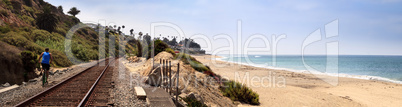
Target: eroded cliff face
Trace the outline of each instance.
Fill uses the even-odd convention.
[[[32,71],[28,71],[24,69],[24,64],[21,58],[21,54],[20,56],[21,51],[16,47],[11,45],[9,45],[1,41],[0,42],[0,84],[8,83],[13,84],[22,84],[23,81],[27,81],[38,76]]]

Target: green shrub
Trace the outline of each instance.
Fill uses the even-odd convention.
[[[206,66],[201,63],[197,61],[190,61],[190,63],[191,67],[197,71],[201,72],[210,71],[212,70],[209,70]]]
[[[57,33],[49,33],[48,31],[42,30],[35,30],[31,32],[34,39],[35,43],[43,47],[47,47],[52,49],[57,50],[61,52],[64,52],[64,37],[61,35]]]
[[[64,51],[64,42],[56,41],[48,39],[44,41],[36,41],[35,43],[39,45],[39,46],[51,48],[62,52]]]
[[[5,5],[6,3],[6,6],[8,9],[13,10],[13,8],[12,3],[8,0],[2,0]]]
[[[154,48],[155,46],[154,51],[154,56],[155,56],[159,53],[164,51],[168,48],[170,47],[167,45],[167,44],[160,40],[155,40],[154,43]],[[148,59],[152,57],[151,55],[152,51],[151,46],[152,48],[152,44],[148,44],[148,47],[144,47],[149,49],[147,53],[144,55],[148,55],[147,56],[146,58]]]
[[[160,40],[155,40],[154,43],[155,48],[154,49],[154,55],[158,55],[157,54],[164,51],[168,48],[170,47],[167,45],[167,44]]]
[[[61,35],[63,35],[64,38],[67,32],[64,28],[58,27],[57,27],[55,31],[57,33]]]
[[[1,40],[2,41],[9,44],[17,47],[24,48],[28,50],[37,53],[35,54],[40,54],[44,49],[44,48],[38,45],[27,39],[24,35],[26,36],[27,35],[26,32],[18,32],[20,33],[12,32],[8,32],[10,33],[3,34]]]
[[[173,55],[174,57],[176,55],[174,50],[170,48],[166,48],[165,51]]]
[[[20,17],[24,22],[30,25],[34,25],[35,21],[35,19],[33,19],[33,18],[26,15],[24,15]]]
[[[23,48],[29,51],[33,54],[39,55],[39,54],[43,53],[45,48],[34,43],[23,36],[22,34],[27,33],[25,32],[18,32],[20,33],[12,32],[8,32],[10,33],[2,34],[0,40],[11,45],[13,45],[20,48]],[[72,65],[72,63],[68,60],[66,56],[62,51],[56,50],[51,46],[56,45],[61,45],[58,43],[63,43],[61,42],[56,42],[54,41],[47,44],[50,48],[50,52],[52,53],[54,60],[54,62],[52,66],[54,66],[59,67],[57,66],[66,67]],[[26,55],[30,52],[24,52],[23,55]],[[51,40],[47,40],[48,43]],[[45,45],[44,45],[44,46],[48,47]]]
[[[37,55],[34,53],[30,51],[24,50],[26,51],[23,51],[20,53],[21,59],[23,63],[23,67],[25,70],[25,71],[29,72],[33,72],[36,66],[37,60]]]
[[[13,45],[19,47],[23,47],[27,45],[29,44],[27,43],[31,42],[26,39],[26,38],[19,34],[15,32],[9,32],[7,33],[2,35],[2,36],[1,40],[11,45]]]
[[[38,45],[34,43],[30,42],[25,46],[23,47],[28,50],[36,53],[37,54],[41,54],[45,49],[45,48]]]
[[[198,61],[194,58],[187,54],[183,53],[178,53],[180,54],[175,54],[177,55],[173,58],[175,59],[179,59],[180,57],[180,60],[184,62],[186,64],[190,64],[192,68],[200,72],[210,71],[212,72],[211,70],[200,62]]]
[[[11,31],[11,29],[7,26],[0,26],[0,33],[7,33]],[[1,11],[1,10],[0,9],[0,11]]]
[[[132,55],[137,55],[138,53],[137,52],[139,51],[135,51],[138,49],[135,48],[135,44],[126,44],[126,46],[125,50],[128,55],[134,54]]]
[[[70,20],[67,24],[70,26],[76,25],[76,24],[80,23],[80,20],[77,18],[73,16],[69,16],[72,21],[70,23]]]
[[[26,32],[26,33],[31,32],[34,28],[35,30],[35,28],[28,26],[22,26],[24,27],[20,27],[19,30],[19,31]],[[29,37],[29,36],[28,35],[28,37]],[[28,39],[28,38],[27,37],[27,39]]]
[[[32,6],[32,1],[30,0],[23,0],[25,4],[25,5],[30,6]]]
[[[6,17],[8,17],[9,14],[8,13],[6,10],[0,10],[0,14]]]
[[[94,49],[91,48],[91,45],[89,45],[83,40],[82,39],[80,40],[78,36],[77,37],[73,37],[73,39],[71,43],[71,50],[74,55],[74,57],[75,57],[83,61],[87,61],[91,60],[98,59],[98,50]],[[105,48],[108,49],[108,47]],[[108,50],[105,51],[108,52]],[[113,55],[115,55],[114,53]]]
[[[67,67],[72,65],[72,64],[65,54],[64,53],[57,50],[52,50],[51,48],[49,52],[52,53],[52,56],[54,60],[53,59],[52,66],[57,67]]]
[[[89,59],[86,53],[88,51],[87,48],[86,49],[83,45],[77,44],[73,44],[72,47],[72,51],[75,57],[84,61],[88,61]]]
[[[191,107],[208,107],[208,106],[199,101],[198,101],[195,99],[190,98],[186,97],[187,98],[182,98],[182,100],[186,102],[188,105],[186,106]]]
[[[180,54],[176,54],[176,57],[175,55],[174,59],[178,59],[182,61],[186,64],[191,64],[188,62],[196,59],[187,54],[183,53],[178,53]]]
[[[91,29],[87,27],[85,28],[83,28],[78,31],[82,31],[81,32],[81,34],[84,35],[88,35],[89,33],[88,34],[88,29]],[[80,33],[80,32],[79,32],[79,33]]]
[[[35,11],[34,9],[25,5],[23,5],[24,10],[28,12],[29,13],[31,14],[29,15],[34,15]],[[29,0],[29,1],[30,1],[31,0]]]
[[[37,40],[44,41],[50,39],[52,39],[52,37],[51,33],[47,32],[49,31],[43,30],[35,29],[37,30],[33,30],[32,32],[32,36],[34,41],[39,41]]]
[[[224,84],[225,85],[220,87],[221,91],[222,92],[224,96],[228,97],[232,100],[235,101],[239,101],[245,103],[254,105],[258,105],[260,104],[259,99],[259,95],[255,92],[254,92],[249,88],[241,84],[234,81],[228,81],[224,82]]]
[[[31,36],[29,32],[21,30],[20,29],[18,33],[17,31],[17,34],[22,36],[25,37],[28,41],[32,42],[33,40],[32,41]]]

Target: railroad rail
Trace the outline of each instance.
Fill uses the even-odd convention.
[[[69,78],[41,92],[16,105],[16,107],[37,106],[97,106],[108,106],[109,102],[108,103],[109,93],[109,89],[113,87],[112,80],[113,69],[110,65],[115,63],[115,58],[110,58],[97,63],[97,64]]]

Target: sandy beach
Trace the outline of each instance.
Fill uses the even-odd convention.
[[[197,60],[207,65],[216,73],[224,77],[241,82],[246,85],[259,94],[261,104],[259,105],[264,107],[271,106],[338,106],[349,107],[353,106],[374,107],[382,106],[393,107],[398,107],[402,106],[402,85],[400,84],[374,80],[365,80],[361,79],[338,77],[338,84],[334,86],[311,74],[307,73],[299,73],[282,70],[276,70],[256,67],[243,65],[210,59],[218,58],[220,56],[204,55],[193,55]],[[243,104],[242,106],[248,106]]]

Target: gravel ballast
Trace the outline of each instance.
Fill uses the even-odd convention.
[[[114,106],[116,106],[121,107],[119,106],[125,107],[129,106],[144,107],[148,106],[145,100],[140,100],[136,97],[134,87],[140,85],[135,81],[140,81],[141,79],[140,75],[137,73],[133,73],[129,72],[126,68],[122,63],[125,59],[121,58],[120,58],[118,62],[119,62],[118,67],[114,67],[113,73],[114,72],[113,76],[113,80],[115,85],[115,88],[113,88],[111,93],[113,98]]]

